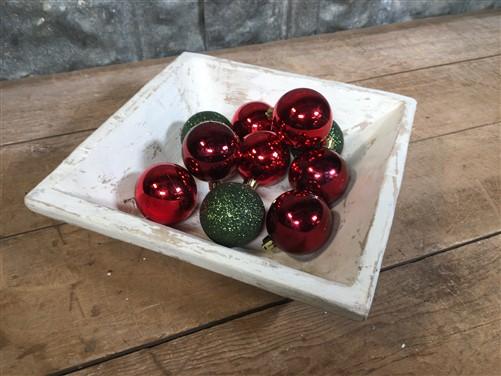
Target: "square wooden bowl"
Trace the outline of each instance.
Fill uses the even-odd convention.
[[[416,105],[415,100],[395,94],[253,66],[193,53],[183,53],[152,80],[80,145],[48,176],[26,196],[25,203],[33,211],[174,257],[276,293],[330,310],[340,311],[359,318],[367,317],[371,305],[396,206]],[[339,231],[329,244],[315,259],[298,260],[282,252],[268,253],[261,251],[260,246],[264,233],[244,249],[230,249],[209,241],[200,227],[198,211],[175,229],[148,221],[124,204],[124,200],[132,197],[137,176],[153,163],[170,161],[182,165],[179,132],[185,120],[196,112],[204,110],[218,111],[230,118],[238,106],[247,101],[258,100],[273,104],[287,91],[298,87],[307,87],[317,90],[329,100],[336,120],[343,130],[345,138],[344,157],[348,162],[354,178],[348,192],[333,209]],[[257,188],[267,207],[281,192],[291,189],[285,179],[275,186]],[[207,192],[207,183],[197,182],[200,203]]]

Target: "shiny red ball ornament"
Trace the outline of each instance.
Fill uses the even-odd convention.
[[[188,218],[193,212],[196,205],[197,191],[197,187],[194,179],[185,168],[173,163],[162,163],[151,166],[141,174],[136,184],[135,191],[135,200],[139,209],[144,216],[152,221],[166,225],[171,225],[182,221]]]
[[[201,180],[212,182],[218,181],[231,175],[235,172],[239,157],[239,142],[238,138],[231,128],[221,123],[209,121],[199,124],[190,130],[183,140],[182,155],[184,163],[189,172]]]
[[[314,149],[307,151],[295,158],[289,170],[289,181],[292,187],[301,190],[307,190],[316,194],[323,198],[328,206],[332,206],[335,201],[342,196],[348,186],[350,175],[347,164],[341,156],[328,148],[322,147],[323,148]]]
[[[289,253],[302,255],[312,253],[320,249],[328,240],[331,234],[333,221],[331,211],[323,200],[310,192],[293,190],[281,194],[272,204],[268,212],[266,220],[266,225],[268,233],[275,245],[282,250]]]
[[[286,175],[290,160],[290,153],[287,146],[283,143],[278,135],[271,131],[258,131],[245,136],[240,145],[240,159],[238,167],[238,171],[245,181],[250,182],[252,186],[256,184],[265,186],[274,184],[280,181]]]
[[[289,146],[295,149],[310,149],[316,147],[326,139],[331,128],[332,122],[332,112],[329,104],[325,97],[316,91],[308,88],[299,88],[290,91],[283,95],[278,101],[274,109],[272,122],[274,130],[278,132]]]
[[[242,139],[247,135],[254,132],[266,130],[271,130],[272,124],[272,107],[266,103],[255,101],[246,103],[239,107],[232,118],[232,127],[236,134]]]

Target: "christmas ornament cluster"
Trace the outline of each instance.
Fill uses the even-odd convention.
[[[174,163],[155,164],[143,172],[136,183],[135,198],[137,207],[146,218],[164,225],[172,225],[187,219],[194,211],[197,205],[197,187],[194,177],[208,183],[210,190],[201,203],[199,212],[201,226],[208,237],[216,243],[229,247],[241,247],[258,237],[265,223],[268,235],[263,241],[263,249],[277,248],[291,254],[311,254],[322,248],[332,235],[333,221],[331,207],[345,193],[350,177],[348,166],[341,156],[344,144],[343,133],[333,118],[332,110],[325,96],[314,90],[303,87],[286,92],[273,107],[263,102],[247,102],[237,109],[231,121],[221,114],[213,111],[205,111],[194,114],[186,121],[181,130],[182,158],[186,169]],[[267,213],[257,187],[275,185],[288,174],[289,183],[292,189],[281,194],[272,203]],[[242,183],[227,181],[237,173],[244,179]],[[294,157],[291,164],[291,152]]]

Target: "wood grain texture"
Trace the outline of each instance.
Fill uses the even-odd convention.
[[[0,241],[1,282],[0,287],[0,311],[6,318],[0,321],[0,330],[5,345],[3,349],[5,367],[20,374],[31,369],[37,374],[68,367],[167,336],[228,315],[271,302],[278,301],[278,297],[175,260],[67,225],[63,225],[18,236]],[[405,177],[390,239],[383,263],[387,267],[500,229],[500,218],[495,205],[501,198],[501,187],[498,150],[500,125],[497,124],[411,144]],[[475,180],[464,179],[463,174],[474,174]],[[31,346],[35,346],[30,354],[19,359]],[[107,270],[112,270],[112,277],[107,276]],[[102,313],[92,315],[93,309]]]
[[[477,126],[501,121],[501,56],[489,58],[422,70],[415,72],[403,73],[359,82],[358,85],[397,93],[410,96],[416,99],[418,103],[411,140],[416,141]]]
[[[486,234],[501,230],[501,216],[499,204],[501,200],[501,155],[499,151],[501,140],[501,123],[473,129],[410,144],[407,163],[391,234],[385,255],[384,264],[389,265],[411,258],[421,256],[425,253],[467,241]]]
[[[171,258],[68,225],[64,225],[4,240],[0,244],[0,369],[2,375],[35,375],[42,374],[154,340],[277,300],[277,296]]]
[[[372,77],[494,55],[501,53],[501,45],[497,43],[500,13],[493,12],[461,17],[444,17],[315,36],[212,52],[216,56],[256,65],[342,81],[352,81],[368,79]],[[96,128],[140,88],[174,58],[167,58],[136,63],[91,69],[48,76],[1,82],[0,87],[2,120],[0,124],[0,145]]]
[[[361,85],[379,89],[392,91],[413,97],[419,102],[411,140],[415,141],[486,124],[501,121],[501,116],[498,104],[501,87],[501,76],[497,75],[501,58],[495,57],[472,62],[460,63],[444,67],[439,67],[364,81]],[[54,224],[53,220],[31,212],[24,206],[23,199],[25,193],[29,191],[54,169],[71,151],[92,132],[88,131],[0,147],[0,188],[3,193],[0,197],[2,212],[12,220],[0,224],[0,236],[7,236]],[[444,111],[443,108],[450,108],[450,104],[454,104],[453,111]]]
[[[36,214],[28,210],[24,204],[24,196],[42,180],[66,158],[77,145],[90,135],[91,131],[62,136],[2,147],[0,149],[0,212],[2,218],[10,218],[0,222],[0,237],[2,237],[56,224],[57,222],[50,218]]]
[[[500,252],[501,235],[382,273],[372,314],[366,322],[354,322],[295,302],[273,308],[205,330],[80,371],[76,375],[205,375],[209,374],[226,375],[386,375],[390,374],[421,375],[497,375],[501,364],[499,345],[501,334]]]
[[[2,119],[0,123],[0,145],[25,141],[96,128],[128,101],[137,91],[166,65],[171,62],[174,58],[167,58],[160,61],[152,61],[96,68],[66,73],[0,82],[0,88]]]
[[[132,347],[276,299],[277,297],[188,265],[66,225],[0,240],[0,373],[37,374],[67,367]],[[409,157],[390,243],[385,258],[385,266],[499,230],[499,204],[501,185],[499,175],[499,124],[414,143],[410,146]],[[499,12],[458,18],[447,17],[215,52],[213,54],[239,61],[345,81],[368,79],[371,77],[499,54]],[[166,59],[0,83],[0,144],[26,141],[94,128],[100,124],[170,60]],[[494,85],[499,85],[499,64],[496,57],[367,80],[362,85],[389,90],[416,97],[419,101],[414,141],[499,121],[499,106],[496,114]],[[0,150],[2,236],[54,224],[49,220],[28,212],[22,202],[22,196],[55,167],[89,132],[85,132],[2,147]],[[378,320],[388,306],[389,321],[381,322],[388,331],[378,337],[380,342],[371,342],[370,330],[365,327],[353,327],[348,338],[363,330],[369,330],[362,343],[346,346],[363,354],[369,353],[385,367],[392,361],[408,365],[400,373],[416,368],[398,357],[401,350],[382,342],[395,324],[405,334],[414,319],[405,302],[392,307],[405,316],[391,315],[390,304],[398,297],[397,290],[383,293],[380,287],[371,320]],[[470,339],[448,331],[450,315],[443,320],[432,311],[417,315],[431,342],[441,340],[432,333],[444,334],[446,338]],[[243,353],[260,348],[253,340],[264,341],[260,328],[272,325],[273,320],[248,324],[247,342],[241,342],[244,337],[223,347],[227,351],[240,348]],[[458,358],[459,346],[444,354],[444,347],[427,347],[424,352],[417,352],[424,368],[433,354],[442,354],[446,359]],[[310,364],[329,364],[329,359],[339,359],[338,364],[356,360],[355,353],[340,353],[340,357],[304,357]],[[439,292],[434,293],[440,314],[446,313],[449,305],[454,313],[459,310],[454,300],[440,300]],[[334,317],[321,332],[355,325]],[[273,351],[271,363],[284,364],[292,370],[294,361]],[[490,349],[491,338],[481,334],[484,342],[478,344],[477,360]],[[483,333],[469,326],[475,311],[466,317],[466,327],[452,321],[467,333]],[[315,347],[315,329],[307,347],[325,348],[324,342]],[[486,320],[496,316],[479,308],[478,314]],[[440,280],[415,291],[440,288]],[[327,343],[329,350],[340,348],[337,341]],[[435,105],[439,101],[449,110],[441,112]],[[141,263],[140,252],[147,252],[147,260]],[[410,360],[417,361],[412,352],[404,353]],[[310,64],[315,50],[318,64]],[[390,280],[391,284],[404,284],[405,280]],[[308,316],[312,309],[299,306]],[[464,286],[467,291],[483,286]],[[484,284],[484,276],[474,277]],[[386,351],[396,353],[388,358]]]

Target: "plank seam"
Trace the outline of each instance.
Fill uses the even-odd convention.
[[[0,144],[0,148],[8,147],[37,141],[41,141],[49,139],[82,133],[94,131],[98,128],[88,128],[86,129],[78,130],[60,134],[41,137],[23,141],[19,141],[7,143]],[[486,126],[493,125],[499,123],[498,121],[479,125],[446,133],[435,135],[412,141],[409,143],[415,143],[431,139],[449,135],[462,132],[468,130],[475,129]]]
[[[63,133],[55,135],[45,136],[28,140],[11,142],[4,143],[0,144],[0,148],[22,144],[23,144],[35,141],[40,141],[44,140],[49,139],[66,136],[85,132],[94,131],[98,128],[96,127],[92,128],[90,128]]]
[[[99,364],[137,352],[141,350],[152,348],[160,345],[198,332],[204,330],[209,329],[240,318],[291,302],[291,299],[285,298],[281,298],[280,300],[237,313],[218,320],[211,321],[205,324],[185,330],[163,338],[143,344],[115,353],[87,362],[74,366],[70,367],[48,374],[48,376],[60,376],[70,374]]]
[[[0,236],[0,243],[6,240],[7,240],[21,236],[40,231],[42,231],[53,228],[57,228],[57,227],[65,224],[65,222],[60,222],[54,224],[40,227],[28,230],[23,231],[16,233],[3,236]]]
[[[406,260],[381,268],[381,272],[385,272],[396,268],[410,264],[416,263],[428,258],[460,248],[468,245],[494,237],[501,235],[501,230],[493,232],[458,243],[438,250],[429,252],[421,256],[419,256]]]
[[[112,354],[54,372],[49,374],[49,376],[61,376],[66,375],[92,367],[105,362],[126,356],[145,349],[149,349],[198,332],[212,328],[249,315],[262,312],[275,307],[285,305],[291,303],[293,299],[283,298],[280,300],[219,319],[166,337],[158,340],[153,341],[137,346]],[[500,235],[501,235],[501,230],[500,230],[453,245],[415,258],[391,265],[381,269],[381,273],[406,265],[415,263],[434,256],[441,254],[481,241]]]
[[[381,78],[394,76],[396,75],[408,73],[425,70],[440,67],[463,63],[491,58],[501,56],[501,52],[500,54],[489,55],[481,57],[462,60],[446,63],[428,66],[405,71],[395,72],[363,79],[356,80],[346,81],[346,83],[351,84],[361,83]],[[17,141],[11,142],[1,143],[0,148],[15,145],[48,139],[63,136],[84,132],[91,131],[97,129],[97,127],[73,131],[59,134],[41,137],[28,140]],[[319,75],[315,77],[319,78],[323,78],[332,76],[327,74],[328,75]]]
[[[456,134],[467,131],[478,129],[484,127],[496,125],[500,125],[501,123],[501,122],[497,121],[489,123],[487,123],[469,127],[465,129],[461,129],[437,135],[434,135],[415,140],[410,142],[412,144],[418,143],[423,141],[427,141],[432,139],[439,138],[443,136],[447,136]]]
[[[351,84],[358,83],[362,83],[364,82],[382,78],[389,77],[401,74],[411,73],[434,68],[438,68],[452,65],[470,62],[488,59],[501,56],[501,53],[497,53],[499,54],[488,55],[480,57],[461,60],[445,63],[416,68],[404,71],[389,73],[368,78],[361,79],[357,80],[347,81],[345,82]],[[329,77],[332,75],[327,74],[323,75],[316,76],[320,78]]]
[[[501,122],[497,121],[497,122],[488,123],[475,126],[459,130],[441,134],[423,138],[409,142],[413,144],[428,140],[447,136],[464,132],[471,130],[478,129],[484,127],[496,125],[500,125]],[[59,226],[65,224],[65,222],[59,222],[54,224],[32,229],[10,234],[4,236],[0,236],[0,242],[9,239],[39,231],[45,230],[50,228]],[[57,136],[50,136],[46,138],[49,138],[63,136],[62,134]],[[75,133],[84,132],[89,130],[79,131],[73,132]],[[18,142],[23,144],[24,142]],[[73,134],[72,132],[68,134]]]

